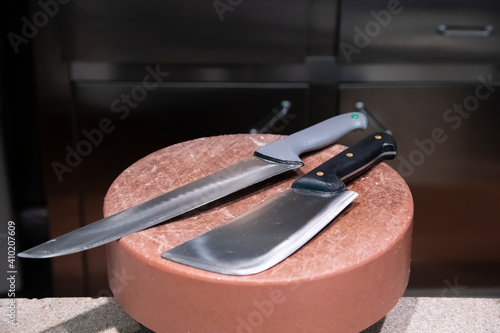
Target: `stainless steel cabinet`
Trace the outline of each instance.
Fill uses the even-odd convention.
[[[500,7],[499,1],[489,0],[470,1],[464,0],[452,1],[442,0],[432,1],[428,0],[418,1],[379,0],[372,1],[345,0],[341,2],[340,31],[340,39],[337,52],[340,62],[347,63],[489,63],[499,64],[500,59],[500,18],[498,14]]]
[[[139,1],[125,0],[121,1],[75,0],[64,6],[59,17],[58,34],[61,38],[64,61],[96,61],[118,63],[141,63],[200,64],[245,64],[287,62],[303,62],[306,56],[308,39],[308,0],[286,0],[268,1],[262,0],[244,1],[240,0],[190,1]]]
[[[497,207],[500,202],[500,137],[497,132],[500,127],[500,85],[485,85],[479,81],[474,84],[459,86],[446,85],[434,86],[362,84],[343,84],[340,90],[340,112],[352,112],[355,102],[363,102],[365,106],[380,122],[393,131],[398,143],[398,157],[389,164],[399,171],[411,188],[415,203],[415,220],[413,237],[412,270],[410,281],[410,291],[416,288],[433,288],[437,296],[444,290],[451,296],[458,296],[445,289],[457,279],[459,284],[468,288],[459,291],[464,295],[468,292],[475,295],[485,288],[498,288],[498,277],[500,273],[500,244],[497,239],[500,232],[500,215]],[[344,143],[349,143],[351,139],[345,138]]]

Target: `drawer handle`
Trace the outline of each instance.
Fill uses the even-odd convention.
[[[385,132],[389,134],[389,135],[393,135],[393,132],[387,129],[377,117],[371,112],[366,108],[364,103],[362,102],[356,102],[354,106],[355,110],[360,113],[364,114],[367,118],[369,123],[376,131],[381,132]]]
[[[437,29],[438,33],[446,37],[487,37],[491,36],[494,29],[492,25],[488,25],[479,27],[471,27],[449,26],[444,24],[440,24]]]
[[[283,119],[285,115],[287,115],[291,106],[291,102],[284,99],[281,103],[282,109],[279,111],[273,108],[273,115],[269,116],[265,118],[257,125],[252,127],[249,132],[251,134],[259,134],[272,133],[271,131],[279,120]]]

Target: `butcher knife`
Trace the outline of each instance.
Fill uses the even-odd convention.
[[[259,273],[279,263],[292,254],[318,233],[359,195],[345,187],[344,181],[360,174],[381,160],[393,159],[396,154],[396,143],[392,136],[384,132],[371,135],[342,152],[295,181],[289,189],[272,200],[243,215],[219,227],[163,253],[162,258],[207,271],[230,275],[247,275]]]
[[[287,171],[300,168],[303,164],[298,154],[321,148],[332,143],[349,132],[356,129],[365,129],[367,125],[367,119],[363,114],[355,112],[337,116],[300,131],[259,148],[251,159],[241,162],[147,201],[48,241],[18,254],[18,256],[28,258],[47,258],[70,254],[96,247],[163,222],[259,182]]]

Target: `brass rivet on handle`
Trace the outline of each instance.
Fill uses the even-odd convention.
[[[377,135],[376,134],[375,139],[380,139],[383,137],[379,135]]]
[[[347,153],[346,155],[347,157],[351,157],[354,155],[351,153]]]
[[[324,174],[324,173],[320,171],[315,174],[318,176],[323,176]]]

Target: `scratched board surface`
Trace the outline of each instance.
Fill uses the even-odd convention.
[[[155,266],[166,270],[192,273],[208,279],[250,281],[278,281],[309,278],[332,274],[363,264],[382,254],[395,245],[411,226],[413,214],[413,203],[411,194],[405,182],[392,168],[382,163],[349,184],[347,188],[359,193],[359,197],[318,235],[287,259],[274,267],[257,275],[233,277],[199,270],[162,259],[163,252],[231,220],[288,189],[293,181],[300,175],[309,171],[343,150],[344,146],[334,145],[317,152],[303,155],[304,167],[256,185],[155,227],[127,236],[109,245],[121,247]],[[202,138],[174,145],[155,152],[143,158],[125,170],[110,187],[104,202],[104,215],[109,216],[133,205],[140,203],[253,156],[253,152],[264,144],[279,139],[277,135],[253,135],[241,134]]]

